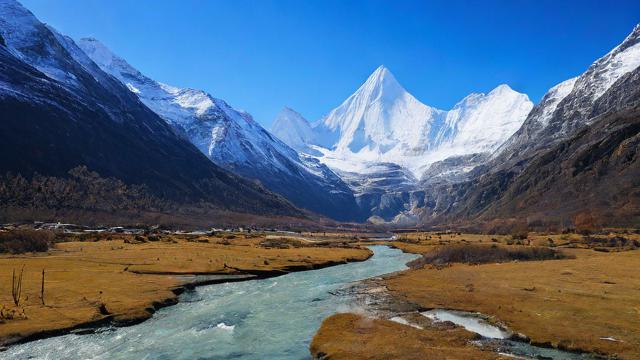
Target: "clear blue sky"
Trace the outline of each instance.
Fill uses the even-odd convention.
[[[428,105],[446,109],[471,92],[486,92],[503,82],[529,95],[535,103],[554,84],[583,72],[592,62],[622,41],[640,19],[640,1],[464,1],[448,0],[444,1],[260,0],[181,0],[162,1],[158,0],[22,0],[23,4],[33,11],[42,21],[75,38],[86,36],[96,37],[144,73],[155,79],[172,85],[203,89],[239,108],[246,110],[267,127],[282,106],[289,105],[313,122],[338,105],[358,87],[377,66],[385,64],[409,92]]]

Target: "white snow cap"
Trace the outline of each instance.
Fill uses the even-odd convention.
[[[474,93],[464,98],[451,111],[445,111],[423,104],[403,88],[388,68],[383,65],[377,68],[356,91],[339,106],[331,111],[323,118],[307,127],[307,122],[287,123],[277,121],[274,125],[274,133],[284,141],[298,150],[313,149],[314,154],[321,153],[320,160],[337,170],[354,172],[365,171],[376,162],[387,162],[409,168],[416,177],[420,177],[423,170],[428,164],[451,156],[493,151],[498,147],[520,127],[533,105],[526,95],[516,92],[507,85],[500,85],[487,94]]]
[[[385,66],[380,66],[374,71],[360,88],[344,102],[314,126],[319,134],[318,139],[319,145],[334,149],[340,152],[371,152],[381,154],[396,146],[400,146],[410,148],[419,147],[425,144],[433,123],[439,120],[444,112],[421,103],[404,89],[389,70]]]
[[[492,152],[514,133],[518,130],[533,106],[527,95],[516,92],[507,85],[503,83],[487,94],[471,94],[456,105],[447,114],[445,125],[440,131],[436,140],[438,151],[443,154],[439,157],[446,156],[461,155],[473,153]]]
[[[599,79],[596,85],[596,90],[593,98],[596,99],[602,95],[608,89],[621,77],[627,73],[632,71],[640,66],[640,23],[634,27],[631,33],[627,36],[623,42],[612,50],[602,58],[597,61],[591,66],[590,70],[597,68],[596,72]]]

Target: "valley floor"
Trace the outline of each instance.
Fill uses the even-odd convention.
[[[274,276],[288,272],[312,269],[352,261],[365,260],[371,256],[370,250],[343,244],[342,240],[313,242],[276,236],[222,233],[214,236],[196,235],[178,235],[88,234],[68,237],[45,253],[33,253],[17,255],[0,255],[0,345],[60,334],[86,326],[113,323],[120,325],[132,324],[148,319],[157,308],[177,303],[177,294],[194,285]],[[20,301],[17,307],[12,298],[12,274],[17,278],[24,267]],[[45,271],[44,304],[41,297],[43,270]]]
[[[418,311],[437,308],[476,312],[487,315],[491,321],[529,338],[532,344],[572,351],[586,352],[626,359],[640,358],[640,276],[636,270],[640,265],[639,236],[635,234],[584,236],[576,234],[556,235],[529,235],[527,239],[514,240],[509,236],[422,233],[405,235],[392,245],[409,252],[426,253],[445,245],[474,243],[479,246],[500,247],[509,249],[541,247],[560,249],[568,258],[557,260],[531,261],[516,261],[475,265],[460,263],[440,265],[420,265],[369,284],[369,293],[385,291],[389,298],[383,306],[387,312],[374,311],[370,318],[359,315],[340,314],[326,319],[311,345],[311,352],[315,358],[340,359],[383,359],[386,353],[395,354],[393,358],[414,359],[416,354],[432,354],[435,359],[499,358],[499,354],[471,348],[469,334],[457,327],[442,327],[420,315]],[[422,330],[387,320],[399,315],[415,325],[411,318],[421,318]],[[394,313],[388,309],[403,307],[397,304],[405,304],[405,308]]]

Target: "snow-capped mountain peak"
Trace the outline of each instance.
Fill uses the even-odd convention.
[[[223,101],[212,97],[204,91],[186,88],[179,88],[150,79],[132,66],[125,60],[115,54],[107,47],[99,41],[93,38],[83,38],[78,41],[78,45],[99,67],[119,80],[138,96],[143,103],[175,126],[182,127],[186,132],[188,126],[195,118],[205,116],[208,112],[213,114],[224,110],[227,106]],[[201,148],[208,148],[210,144],[201,143]]]
[[[214,98],[204,91],[190,88],[181,88],[173,86],[148,78],[122,58],[114,54],[110,49],[95,38],[82,38],[77,43],[82,49],[98,66],[114,76],[128,87],[130,91],[138,95],[145,104],[170,121],[179,124],[183,122],[185,116],[184,109],[198,116],[203,116],[209,111],[213,112],[217,111],[223,101]]]
[[[38,20],[30,11],[14,0],[0,0],[0,34],[9,50],[14,56],[36,68],[51,79],[73,86],[79,86],[80,82],[76,77],[73,67],[78,65],[71,61],[63,48],[58,45],[54,35],[47,26]]]
[[[271,129],[271,133],[296,150],[301,151],[309,152],[307,145],[313,142],[313,131],[308,121],[300,114],[294,110],[288,107],[284,107],[278,114],[272,124]]]
[[[393,148],[402,148],[401,151],[410,152],[426,143],[431,129],[432,124],[441,120],[442,111],[423,104],[405,90],[386,67],[380,65],[367,79],[361,87],[338,107],[334,109],[320,121],[314,124],[316,135],[316,144],[343,153],[368,153],[375,157],[387,152]]]
[[[474,93],[466,97],[447,113],[445,124],[436,138],[436,146],[443,148],[456,149],[452,155],[459,155],[475,153],[492,152],[519,128],[533,106],[527,95],[516,92],[506,84],[501,84],[487,94]]]
[[[624,41],[613,49],[607,54],[592,65],[586,74],[592,73],[592,77],[598,81],[593,95],[593,99],[597,99],[619,79],[623,75],[637,68],[640,64],[640,24],[637,24],[630,34],[626,37]]]
[[[406,91],[400,84],[389,70],[383,64],[374,71],[356,93],[361,93],[367,97],[370,102],[379,101],[392,101],[399,96],[403,95]]]
[[[27,9],[18,2],[14,0],[0,0],[0,29],[5,42],[8,47],[15,49],[25,48],[39,40],[35,34],[45,26]]]
[[[359,172],[376,163],[392,163],[410,170],[416,178],[420,178],[425,168],[433,162],[442,160],[450,156],[493,152],[520,127],[533,105],[527,96],[514,90],[506,84],[499,85],[488,93],[473,93],[467,96],[450,111],[445,111],[423,104],[403,88],[388,68],[380,65],[357,90],[338,107],[330,111],[325,117],[308,127],[306,121],[293,124],[277,121],[274,125],[274,133],[284,141],[298,150],[319,156],[323,162],[341,172]]]

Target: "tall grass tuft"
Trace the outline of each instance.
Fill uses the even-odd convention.
[[[15,269],[13,269],[12,280],[12,297],[15,305],[18,306],[20,305],[22,290],[22,284],[24,269],[24,265],[23,265],[21,270],[19,276],[16,275],[16,273]]]

